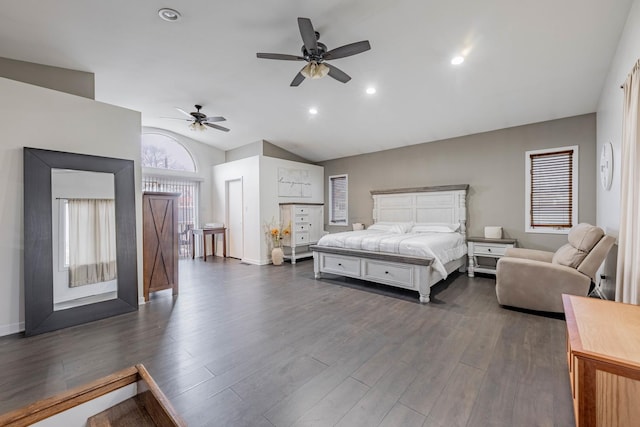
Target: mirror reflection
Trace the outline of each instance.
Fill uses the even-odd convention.
[[[53,291],[54,312],[56,311],[117,298],[116,236],[115,209],[115,189],[114,174],[106,173],[59,169],[52,169],[52,192]]]

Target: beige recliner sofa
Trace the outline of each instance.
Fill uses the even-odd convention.
[[[598,270],[615,242],[614,238],[606,235],[601,228],[585,223],[581,223],[571,229],[568,235],[569,242],[554,253],[543,251],[517,248],[507,249],[504,256],[498,261],[496,270],[496,293],[499,304],[539,311],[562,313],[563,309],[561,294],[568,294],[586,296]]]

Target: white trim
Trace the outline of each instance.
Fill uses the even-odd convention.
[[[0,336],[5,336],[21,332],[25,330],[24,322],[18,322],[20,323],[15,323],[4,325],[0,325]]]
[[[543,154],[569,150],[573,150],[572,198],[573,207],[572,208],[572,226],[578,225],[578,202],[579,162],[579,145],[573,146],[569,146],[527,151],[525,153],[525,232],[529,233],[550,234],[568,234],[569,228],[558,229],[542,228],[532,228],[530,219],[531,201],[530,197],[531,189],[531,178],[530,174],[531,164],[530,156],[533,154]]]
[[[328,219],[328,224],[334,226],[349,226],[348,207],[348,174],[340,174],[338,175],[333,175],[328,177],[328,196],[329,200]],[[332,207],[333,209],[332,184],[332,179],[337,178],[345,178],[346,187],[345,214],[345,223],[332,221],[333,216]]]

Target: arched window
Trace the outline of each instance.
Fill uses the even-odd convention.
[[[142,135],[142,167],[173,170],[181,171],[196,172],[195,162],[188,151],[176,140],[166,135],[155,133],[146,133]]]

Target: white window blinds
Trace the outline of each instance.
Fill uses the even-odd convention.
[[[570,147],[561,149],[532,152],[527,153],[529,168],[529,195],[528,229],[533,230],[549,229],[554,230],[567,230],[575,225],[577,216],[576,199],[576,193],[577,181],[575,176],[577,164],[577,148]]]
[[[329,176],[329,225],[348,225],[348,176],[346,175]]]

